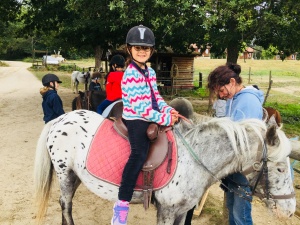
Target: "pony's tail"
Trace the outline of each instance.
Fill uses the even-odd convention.
[[[36,151],[34,170],[34,179],[35,199],[37,207],[37,215],[36,213],[37,224],[41,224],[44,218],[44,216],[47,210],[47,207],[50,194],[51,186],[52,182],[53,168],[49,154],[46,147],[46,142],[49,131],[51,126],[52,126],[52,122],[50,120],[44,127],[38,141]]]

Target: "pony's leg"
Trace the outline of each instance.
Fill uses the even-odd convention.
[[[80,93],[78,91],[78,89],[79,81],[76,80],[75,84],[76,90],[76,94]]]
[[[171,207],[162,207],[158,204],[156,205],[157,209],[157,225],[164,225],[168,224],[173,225],[184,225],[187,211],[179,216],[174,213],[174,209]]]
[[[77,189],[81,182],[74,172],[70,171],[66,177],[65,178],[65,179],[60,182],[60,190],[61,192],[59,202],[61,206],[62,212],[62,225],[74,225],[74,222],[72,216],[72,200],[75,193]]]
[[[185,213],[177,217],[174,223],[174,225],[184,225],[186,217],[186,214],[188,213]]]
[[[175,215],[172,210],[168,209],[170,208],[163,207],[159,204],[158,203],[156,204],[157,210],[157,225],[167,225],[165,224],[173,225],[175,220]]]

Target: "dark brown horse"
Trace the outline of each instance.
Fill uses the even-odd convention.
[[[79,95],[73,99],[72,104],[72,110],[85,109],[97,112],[97,108],[100,103],[104,100],[106,99],[106,92],[104,91],[87,91],[83,92],[79,91]],[[107,117],[113,117],[117,118],[121,116],[122,115],[123,103],[119,102],[120,103],[116,103],[110,112]]]

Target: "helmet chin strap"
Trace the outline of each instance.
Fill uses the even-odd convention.
[[[56,90],[55,86],[55,82],[54,81],[54,86],[53,86],[49,84],[49,87],[53,89],[54,90]],[[52,83],[53,83],[53,82],[52,81]]]

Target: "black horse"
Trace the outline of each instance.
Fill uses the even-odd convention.
[[[79,95],[73,99],[72,104],[72,110],[83,109],[91,110],[92,111],[97,112],[97,108],[100,103],[104,100],[106,99],[106,92],[104,91],[87,91],[83,92],[79,91]],[[114,106],[110,112],[107,117],[113,117],[117,118],[121,117],[122,114],[123,104],[122,102],[117,102]]]

